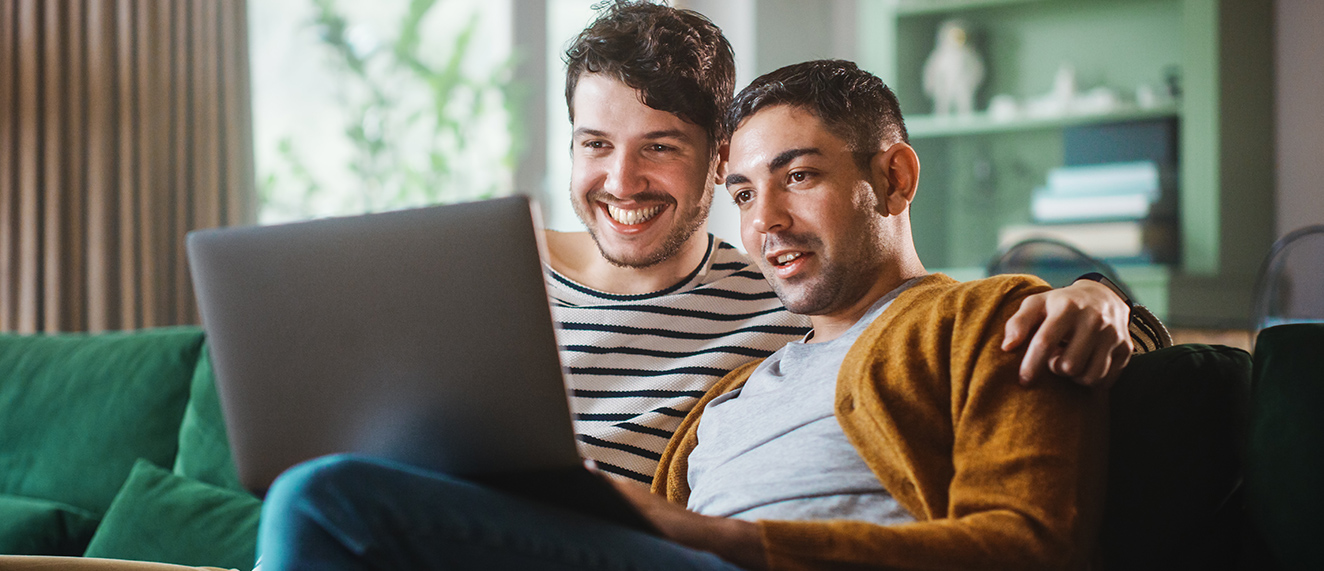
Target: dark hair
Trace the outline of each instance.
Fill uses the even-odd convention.
[[[734,92],[735,68],[732,48],[717,26],[697,12],[647,2],[619,1],[594,7],[601,11],[593,23],[579,34],[565,53],[566,69],[566,99],[572,123],[574,119],[573,99],[579,78],[583,73],[603,73],[640,92],[642,102],[652,108],[671,113],[704,129],[709,138],[710,150],[715,153],[718,144],[725,141],[729,134],[721,118]]]
[[[783,67],[756,79],[735,97],[725,117],[727,133],[733,132],[743,121],[762,109],[778,105],[790,105],[810,112],[822,121],[827,130],[845,141],[861,169],[867,169],[869,161],[885,141],[891,144],[908,141],[908,136],[895,94],[876,76],[859,68],[852,62],[841,60],[816,60]]]

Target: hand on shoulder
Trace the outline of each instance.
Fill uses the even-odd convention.
[[[1079,280],[1069,286],[1033,295],[1025,299],[1018,311],[1006,324],[1003,350],[1011,351],[1025,346],[1026,352],[1019,371],[1022,384],[1027,384],[1055,376],[1064,377],[1084,386],[1110,387],[1129,361],[1133,348],[1128,327],[1130,310],[1126,302],[1105,285],[1089,280]]]

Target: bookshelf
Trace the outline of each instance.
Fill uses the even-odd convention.
[[[1170,323],[1183,326],[1237,327],[1245,323],[1258,264],[1273,240],[1272,6],[1270,0],[856,0],[856,61],[888,82],[897,93],[922,166],[920,190],[911,213],[917,245],[927,267],[973,278],[997,250],[997,232],[1003,226],[1030,223],[1030,195],[1051,170],[1064,165],[1064,139],[1074,128],[1149,123],[1173,125],[1177,179],[1179,253],[1177,263],[1124,265],[1117,269],[1141,299]],[[952,17],[967,21],[988,71],[976,99],[976,110],[986,109],[992,96],[1006,93],[1021,101],[1047,93],[1062,62],[1074,66],[1078,89],[1108,87],[1128,100],[1139,85],[1161,90],[1173,77],[1179,78],[1180,98],[1145,109],[1133,104],[1098,114],[996,120],[985,112],[962,118],[934,116],[919,79],[939,24]]]

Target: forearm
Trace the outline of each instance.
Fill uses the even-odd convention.
[[[753,571],[768,568],[763,542],[759,528],[755,523],[738,519],[701,516],[703,524],[699,525],[687,525],[671,530],[663,529],[664,534],[670,539],[686,546],[714,553],[726,560]]]
[[[779,570],[824,570],[837,568],[915,570],[943,569],[1062,569],[1070,567],[1069,547],[1025,515],[1006,510],[991,510],[962,518],[942,519],[896,526],[886,526],[854,521],[763,521],[758,524],[763,537],[768,568]]]
[[[609,480],[665,538],[688,547],[713,553],[746,569],[757,570],[767,569],[762,540],[757,526],[753,523],[737,519],[707,516],[688,511],[681,503],[673,503],[662,496],[651,493],[638,485],[616,480]]]

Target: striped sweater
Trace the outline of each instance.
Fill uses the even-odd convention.
[[[547,279],[563,365],[566,369],[571,404],[582,455],[596,461],[600,470],[649,484],[661,454],[683,418],[716,381],[741,364],[766,357],[789,341],[802,337],[809,329],[808,319],[787,313],[758,269],[734,247],[710,235],[705,259],[686,277],[664,290],[638,295],[618,295],[591,289],[547,268]]]

